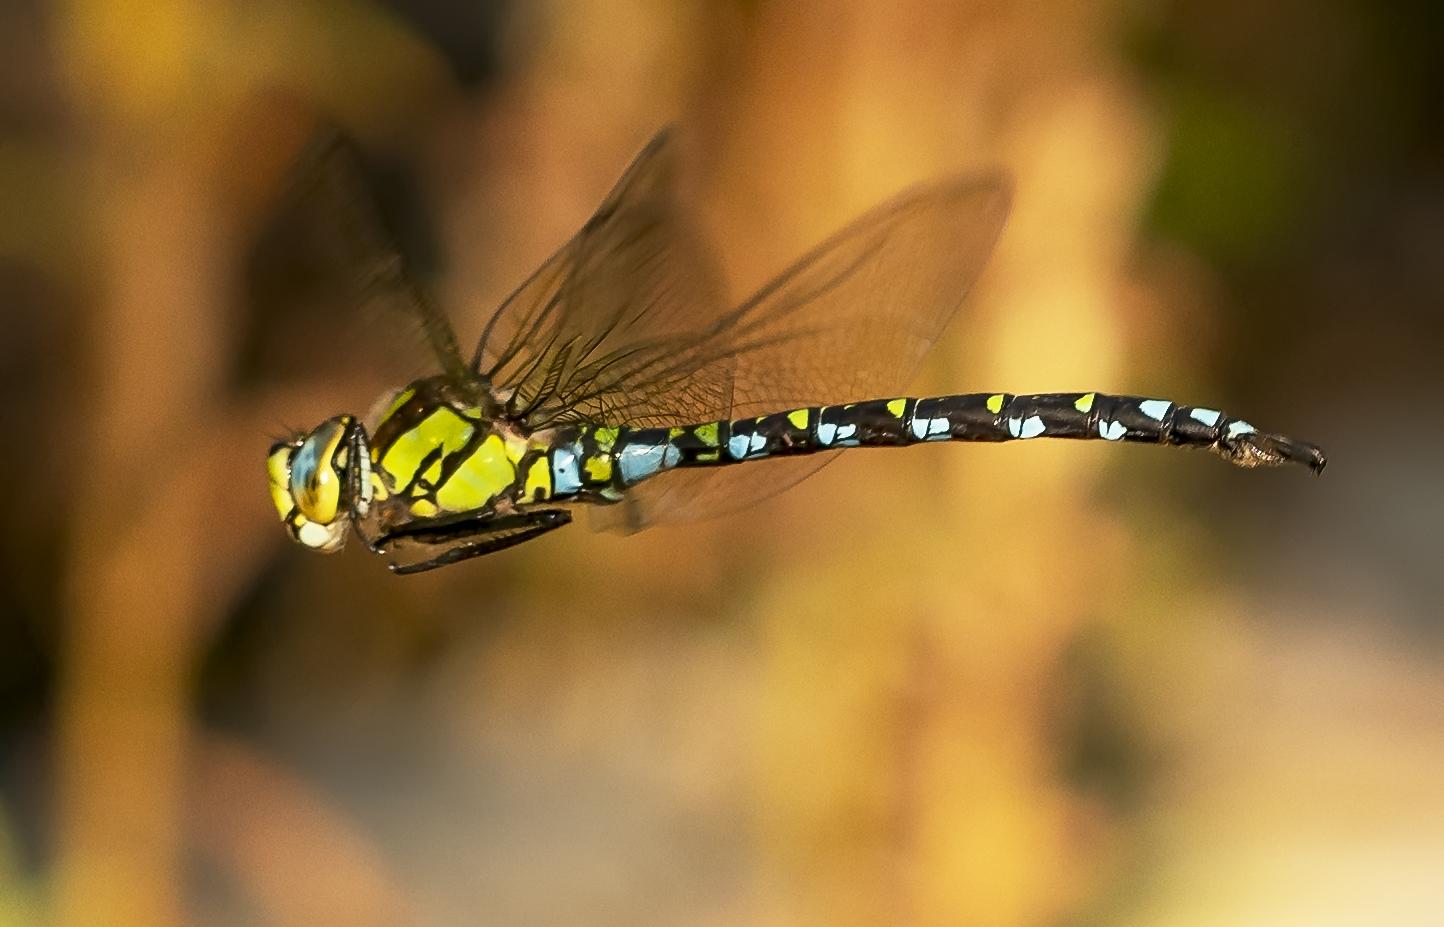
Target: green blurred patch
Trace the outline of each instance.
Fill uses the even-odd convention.
[[[1280,252],[1305,226],[1308,149],[1302,134],[1285,120],[1216,93],[1194,88],[1170,94],[1169,154],[1153,206],[1152,223],[1154,229],[1213,259],[1251,264]]]
[[[40,888],[34,879],[28,877],[22,872],[9,819],[4,806],[0,804],[0,927],[39,927],[43,923],[42,916]]]

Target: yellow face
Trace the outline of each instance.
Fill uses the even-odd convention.
[[[324,421],[308,435],[288,443],[278,443],[271,448],[267,463],[271,494],[279,515],[296,541],[312,549],[330,553],[342,549],[351,519],[365,516],[371,500],[372,490],[369,455],[365,433],[353,416],[343,415]]]

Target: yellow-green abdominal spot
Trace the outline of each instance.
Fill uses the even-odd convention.
[[[888,402],[886,408],[894,417],[901,417],[904,413],[906,405],[906,399],[899,398]]]
[[[435,499],[442,510],[456,512],[482,509],[516,480],[516,470],[508,457],[505,444],[499,436],[493,434],[480,444],[436,492]]]
[[[525,498],[532,501],[539,501],[547,499],[551,493],[551,469],[549,461],[543,456],[534,461],[528,470],[524,491]]]
[[[790,412],[787,417],[789,422],[796,428],[800,430],[808,428],[809,411],[805,408]],[[901,412],[897,412],[893,414],[901,414]]]
[[[692,431],[693,435],[705,446],[717,449],[708,451],[699,452],[696,456],[697,461],[708,462],[720,460],[720,422],[711,422],[695,427]]]
[[[1001,410],[1004,398],[1004,394],[995,394],[986,399],[986,408],[991,412],[996,414]]]
[[[386,452],[380,464],[392,476],[394,486],[403,487],[412,481],[422,460],[436,448],[441,447],[444,455],[450,455],[462,449],[473,434],[473,427],[449,408],[442,407],[437,409],[414,428],[397,437]]]
[[[598,449],[602,454],[609,455],[620,433],[620,429],[615,427],[598,427],[594,433],[594,440]]]
[[[612,465],[610,456],[604,453],[600,453],[586,459],[584,464],[589,480],[596,482],[607,482],[611,480],[612,474]]]
[[[1091,410],[1097,393],[1088,393],[1079,398],[1075,403],[1075,408],[1082,413],[1087,413]]]

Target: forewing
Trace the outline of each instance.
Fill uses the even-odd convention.
[[[961,305],[991,253],[1009,208],[1010,186],[1003,176],[948,180],[909,191],[866,214],[803,257],[684,350],[679,350],[662,378],[691,375],[705,382],[724,378],[732,382],[734,419],[806,406],[838,404],[899,395],[915,377],[926,354]],[[664,475],[630,490],[624,504],[594,513],[594,526],[628,532],[653,524],[696,519],[738,510],[796,484],[836,456],[832,454],[741,465],[735,468]]]
[[[731,407],[730,380],[725,370],[676,369],[671,363],[679,344],[691,345],[726,311],[725,288],[719,266],[691,211],[678,194],[678,148],[670,132],[659,133],[639,155],[591,219],[500,307],[488,324],[473,359],[473,369],[510,401],[511,409],[536,427],[581,418],[631,424],[704,419],[724,414]]]
[[[955,314],[990,253],[1007,212],[1010,188],[1001,176],[951,180],[914,189],[871,211],[813,250],[744,303],[728,312],[718,264],[690,207],[678,193],[679,155],[672,136],[663,131],[642,151],[587,225],[508,299],[490,320],[473,359],[473,369],[535,427],[578,418],[634,425],[675,425],[755,415],[809,405],[835,404],[896,394],[907,386],[945,325]],[[830,459],[830,455],[744,467],[668,474],[630,490],[628,503],[595,513],[605,527],[631,531],[663,521],[690,520],[744,507],[802,480]]]
[[[762,414],[796,406],[844,403],[893,395],[910,384],[939,335],[959,309],[991,253],[1008,210],[1010,187],[1001,175],[980,178],[956,179],[914,189],[872,210],[810,252],[722,320],[696,353],[705,359],[699,371],[713,365],[729,366],[735,379],[734,418]]]

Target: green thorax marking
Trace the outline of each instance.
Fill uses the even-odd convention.
[[[414,383],[394,401],[374,428],[371,449],[374,476],[381,484],[393,517],[483,511],[494,507],[503,498],[529,501],[548,497],[552,486],[544,463],[545,447],[511,421],[487,414],[487,410],[449,385],[445,378],[432,378]]]

